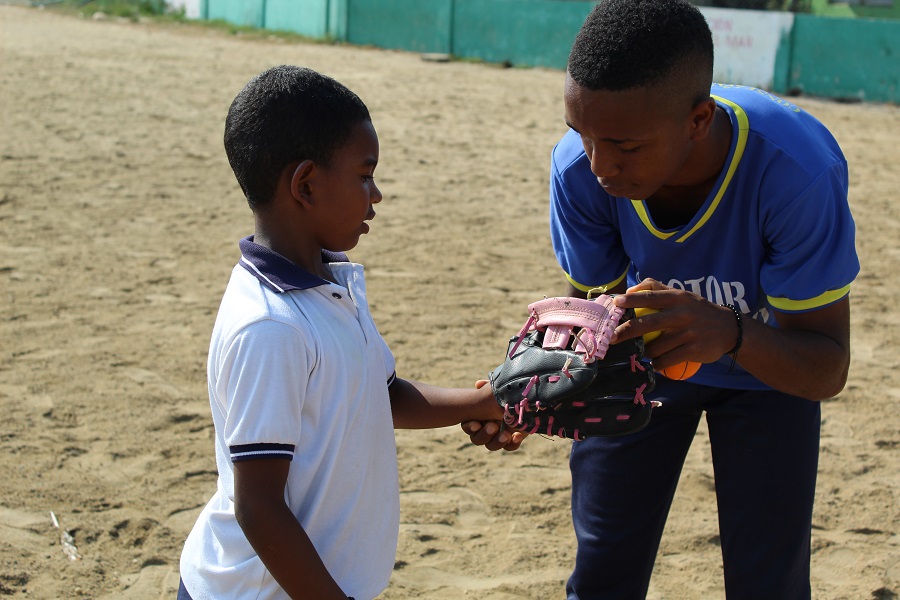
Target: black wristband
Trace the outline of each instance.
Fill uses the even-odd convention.
[[[738,332],[737,340],[733,348],[726,354],[732,354],[732,360],[728,372],[733,372],[735,366],[738,353],[742,345],[743,339],[743,325],[741,312],[732,304],[722,304],[721,306],[728,308],[734,313],[737,322]]]

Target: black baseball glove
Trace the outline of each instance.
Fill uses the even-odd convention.
[[[565,297],[547,298],[529,305],[529,319],[519,333],[510,339],[506,359],[489,376],[494,396],[504,409],[506,426],[519,431],[580,440],[594,436],[618,436],[638,431],[649,423],[654,404],[642,397],[655,386],[655,375],[650,363],[643,358],[644,346],[640,337],[610,346],[609,341],[618,323],[634,317],[633,311],[615,306],[610,295],[602,295],[591,300]]]

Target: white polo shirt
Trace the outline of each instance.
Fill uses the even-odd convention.
[[[373,322],[367,303],[362,265],[348,263],[343,255],[322,256],[340,285],[317,278],[274,252],[252,242],[252,237],[240,241],[242,259],[233,271],[214,326],[208,360],[208,386],[215,431],[216,458],[219,475],[217,491],[201,513],[186,542],[179,567],[186,588],[194,600],[256,600],[288,598],[252,549],[234,515],[234,462],[241,460],[292,460],[284,497],[311,540],[329,571],[346,594],[360,600],[373,599],[387,587],[394,564],[399,528],[399,498],[396,450],[388,388],[394,377],[394,358]]]

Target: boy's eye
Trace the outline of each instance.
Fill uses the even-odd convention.
[[[363,175],[362,178],[364,182],[374,181],[374,175]]]
[[[625,153],[634,153],[638,152],[641,148],[641,146],[637,146],[628,148],[624,147],[619,147],[620,152]]]

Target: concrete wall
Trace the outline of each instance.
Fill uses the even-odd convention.
[[[438,53],[513,65],[565,68],[569,50],[581,24],[596,2],[587,0],[181,0],[201,3],[203,18],[224,20],[230,23],[292,31],[315,38],[330,38],[357,44],[427,53]],[[716,55],[714,74],[716,81],[759,87],[779,93],[799,92],[811,95],[897,103],[900,63],[900,21],[796,15],[789,13],[700,7],[713,32]],[[865,0],[864,5],[843,6],[858,9],[869,7],[873,0]]]
[[[883,102],[900,102],[900,23],[886,20],[844,19],[798,15],[792,31],[791,53],[786,67],[787,80],[783,89],[775,89],[779,92],[800,92],[805,94],[835,98]]]

